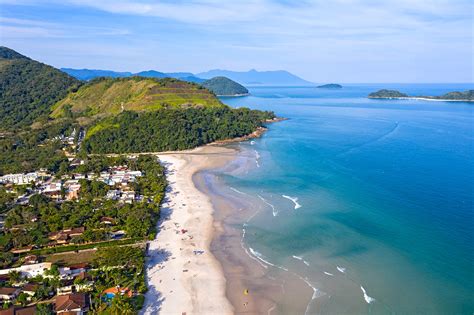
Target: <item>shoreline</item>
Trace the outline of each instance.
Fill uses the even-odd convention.
[[[246,224],[261,212],[268,211],[267,206],[256,197],[235,190],[223,182],[219,175],[247,172],[255,165],[255,156],[248,151],[239,148],[235,158],[221,167],[214,167],[197,172],[194,177],[194,182],[197,188],[210,198],[214,210],[213,215],[215,231],[211,245],[211,251],[222,267],[226,281],[226,296],[229,302],[233,305],[235,314],[279,314],[294,313],[305,314],[309,305],[314,300],[315,288],[300,276],[285,268],[271,263],[266,260],[257,252],[246,244]]]
[[[462,100],[446,99],[442,99],[423,97],[367,97],[370,99],[382,99],[389,100],[393,99],[408,100],[416,100],[431,101],[450,102],[474,102],[474,100]]]
[[[233,314],[233,307],[227,299],[225,293],[226,280],[220,264],[210,251],[210,245],[213,238],[215,228],[212,214],[214,210],[208,197],[196,188],[193,181],[193,174],[204,169],[220,167],[235,157],[235,150],[217,146],[208,146],[177,153],[163,154],[158,156],[167,169],[167,177],[169,184],[165,199],[162,205],[162,217],[157,224],[159,232],[154,240],[150,241],[146,261],[146,277],[148,290],[145,296],[145,301],[141,314]]]

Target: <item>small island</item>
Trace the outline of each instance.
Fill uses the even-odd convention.
[[[338,84],[330,83],[332,84],[326,84],[318,86],[317,87],[317,88],[332,89],[341,89],[342,87],[342,85]]]
[[[396,90],[391,90],[383,89],[376,92],[370,93],[367,98],[382,99],[414,99],[425,100],[448,101],[453,101],[474,102],[474,90],[469,90],[461,92],[457,91],[447,93],[440,96],[410,96],[404,93],[402,93]]]
[[[395,90],[394,90],[383,89],[376,92],[371,93],[367,96],[370,98],[389,98],[387,99],[394,98],[405,98],[409,97],[408,95]]]
[[[208,80],[204,81],[201,85],[211,91],[218,96],[244,96],[249,95],[249,91],[245,87],[238,83],[226,77],[219,76]]]

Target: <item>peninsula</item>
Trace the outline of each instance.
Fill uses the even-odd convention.
[[[450,101],[473,102],[474,100],[474,90],[469,90],[461,92],[457,91],[447,93],[440,96],[409,96],[408,94],[402,93],[396,90],[391,90],[383,89],[376,92],[370,93],[367,98],[378,99],[416,99],[423,100],[446,101]]]

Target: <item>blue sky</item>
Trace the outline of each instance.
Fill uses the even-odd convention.
[[[474,1],[438,0],[370,0],[366,1],[348,0],[325,1],[255,0],[227,1],[205,0],[168,0],[162,1],[136,0],[0,0],[0,43],[40,61],[59,67],[106,69],[121,71],[138,71],[152,69],[163,71],[183,71],[198,72],[216,68],[242,71],[254,68],[258,70],[287,70],[313,82],[473,82],[474,45],[473,40],[473,19]]]

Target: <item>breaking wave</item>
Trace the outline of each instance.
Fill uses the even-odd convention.
[[[243,192],[238,190],[238,189],[231,187],[229,187],[231,190],[237,193],[244,195],[249,195]]]
[[[363,286],[360,286],[361,290],[362,290],[365,301],[369,304],[375,301],[375,299],[367,295],[366,291]]]
[[[337,270],[342,273],[345,273],[346,270],[347,269],[339,266],[336,266]]]
[[[307,266],[311,265],[300,256],[297,256],[293,255],[292,257],[303,262],[306,266]]]
[[[294,209],[297,209],[302,207],[301,204],[298,203],[298,199],[297,197],[293,197],[286,195],[282,195],[282,197],[283,197],[290,200],[295,204]]]
[[[261,196],[257,194],[257,195],[259,198],[260,199],[266,204],[271,207],[272,211],[272,213],[274,217],[278,215],[278,213],[275,208],[274,206]]]
[[[276,265],[266,260],[264,256],[262,254],[250,247],[249,246],[249,250],[255,258],[267,265],[281,269],[285,271],[288,271],[288,269],[284,267]],[[264,267],[267,268],[267,266]]]
[[[259,155],[258,151],[254,150],[255,154],[255,156],[256,160],[255,160],[257,167],[260,167],[259,161],[260,157],[260,153]]]

